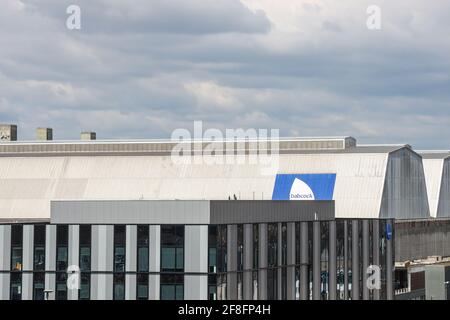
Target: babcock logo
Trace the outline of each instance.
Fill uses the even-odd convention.
[[[289,196],[290,200],[315,200],[315,197],[313,192],[309,186],[303,181],[297,178],[295,178],[290,191],[290,195]]]
[[[336,177],[336,174],[277,174],[272,199],[275,200],[332,200],[333,196]]]

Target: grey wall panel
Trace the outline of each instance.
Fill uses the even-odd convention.
[[[373,252],[373,265],[378,266],[381,268],[380,261],[380,248],[379,225],[379,221],[375,220],[373,222],[372,220],[373,232],[372,248]],[[373,299],[376,300],[380,300],[380,290],[374,290],[373,293]]]
[[[267,300],[267,278],[268,256],[268,235],[267,224],[259,224],[259,266],[260,270],[258,272],[258,300]]]
[[[300,225],[300,284],[300,300],[309,300],[309,278],[308,273],[309,255],[310,255],[309,251],[308,240],[308,222],[301,222]]]
[[[424,259],[430,256],[436,255],[446,257],[450,256],[450,219],[432,219],[428,220],[402,221],[396,221],[395,226],[395,257],[396,261],[404,261],[418,259]]]
[[[207,275],[186,275],[184,278],[184,300],[208,300],[208,293],[207,289],[208,285],[208,279]]]
[[[287,291],[286,298],[289,300],[295,300],[296,296],[296,278],[295,274],[296,254],[296,240],[295,227],[295,223],[288,223],[287,226],[287,265],[289,266],[286,271],[287,273],[286,282],[287,280]]]
[[[166,201],[129,200],[125,201],[51,201],[51,222],[63,224],[159,224],[201,224],[206,225],[210,223],[209,214],[210,205],[208,201]]]
[[[126,266],[126,271],[136,272],[137,268],[137,226],[135,225],[127,225],[126,228],[126,262],[125,260]]]
[[[395,236],[390,239],[389,241],[389,238],[386,242],[386,296],[387,300],[393,300],[394,298],[394,285],[393,287],[394,281],[394,249],[395,251],[394,244],[395,246],[394,241]],[[389,222],[393,227],[393,221]],[[395,233],[395,229],[394,228],[393,233],[394,234]]]
[[[380,213],[381,218],[411,219],[418,218],[428,218],[430,215],[424,171],[422,160],[420,156],[408,148],[403,148],[389,154],[388,162],[382,199]]]
[[[328,243],[329,249],[329,300],[336,300],[337,294],[337,281],[336,277],[337,273],[336,246],[337,242],[336,227],[336,221],[330,221],[329,224],[329,245]]]
[[[360,273],[360,269],[359,262],[360,258],[359,245],[359,220],[353,220],[351,225],[352,239],[351,249],[352,251],[351,258],[352,256],[352,296],[352,300],[359,300],[360,296],[360,285],[359,281]]]
[[[237,300],[238,291],[237,288],[237,229],[237,225],[228,225],[227,228],[227,273],[228,271],[227,278],[227,300]]]
[[[23,228],[23,271],[25,271],[22,276],[22,300],[33,300],[33,274],[29,271],[33,271],[33,263],[34,241],[34,225],[24,225]]]
[[[370,296],[369,293],[369,289],[367,286],[367,282],[368,276],[367,272],[366,272],[368,268],[370,263],[369,260],[369,225],[369,221],[365,219],[366,220],[362,220],[362,290],[362,294],[363,300],[369,300]]]
[[[68,241],[69,239],[68,246],[68,266],[73,270],[74,270],[72,266],[76,266],[77,270],[79,270],[79,225],[69,225],[68,230]],[[68,300],[78,300],[78,291],[76,287],[72,289],[68,289],[67,296]],[[78,276],[78,287],[79,283],[80,278]]]
[[[243,228],[244,235],[243,238],[243,266],[244,270],[243,279],[243,300],[252,300],[253,298],[252,292],[253,286],[253,277],[252,273],[253,265],[253,224],[245,224]]]
[[[112,300],[113,296],[113,274],[107,274],[101,273],[103,274],[92,274],[91,279],[91,300]]]
[[[450,218],[450,158],[444,159],[443,171],[440,190],[438,206],[437,215],[438,218]]]
[[[351,229],[350,225],[346,219],[344,222],[344,300],[348,300],[349,298],[349,268],[351,268],[351,266],[349,263],[350,252],[351,248],[349,248],[349,243],[348,239],[350,230]]]
[[[113,253],[114,229],[112,225],[92,225],[92,271],[109,272],[113,271]],[[113,278],[112,274],[93,274],[92,277],[91,296],[93,300],[112,300],[112,288]]]
[[[447,300],[445,289],[445,281],[446,283],[445,274],[445,267],[441,265],[430,265],[425,267],[425,274],[426,300]]]
[[[197,272],[208,273],[208,226],[195,226],[189,225],[185,227],[185,272]]]
[[[211,201],[211,224],[235,224],[258,223],[283,222],[308,221],[314,220],[317,214],[317,220],[330,220],[334,219],[334,201],[263,201],[242,200],[238,201]]]
[[[321,249],[320,244],[321,239],[320,226],[320,222],[313,222],[313,250],[312,255],[313,259],[312,263],[313,273],[313,286],[312,288],[313,292],[312,296],[313,300],[321,300],[321,291],[320,293],[321,285],[321,276],[320,253]]]
[[[56,225],[46,225],[46,246],[45,267],[46,271],[56,271]],[[50,291],[47,297],[48,300],[55,300],[55,279],[56,277],[54,273],[46,273],[45,278],[45,289]]]
[[[126,228],[126,267],[126,272],[136,272],[137,268],[137,225],[127,225]],[[126,274],[125,279],[125,300],[136,300],[136,275],[132,274]]]
[[[0,225],[0,271],[6,271],[10,270],[11,252],[11,225]],[[10,278],[9,273],[0,272],[0,300],[9,300]]]
[[[277,226],[277,257],[277,265],[280,266],[282,265],[283,250],[282,245],[282,223],[278,223]],[[277,300],[281,300],[283,295],[282,273],[282,269],[278,267],[277,272]]]
[[[150,272],[160,272],[160,251],[161,233],[161,229],[159,225],[153,225],[149,227],[150,250],[149,251],[149,268]],[[160,296],[160,275],[155,274],[149,276],[149,300],[159,300]]]

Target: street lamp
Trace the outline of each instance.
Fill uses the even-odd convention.
[[[47,300],[48,300],[49,296],[49,294],[53,292],[53,290],[47,289],[45,290],[44,291],[44,299]]]
[[[444,282],[445,288],[445,295],[446,299],[444,300],[448,300],[448,286],[450,282],[450,281],[446,281]]]

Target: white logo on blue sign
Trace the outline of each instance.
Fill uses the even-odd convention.
[[[273,193],[272,200],[332,200],[333,196],[336,177],[336,174],[277,174]]]

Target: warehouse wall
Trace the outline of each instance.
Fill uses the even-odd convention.
[[[419,218],[426,218],[430,217],[430,213],[423,165],[421,156],[407,148],[403,148],[397,151],[393,152],[389,155],[380,213],[380,218],[412,219]]]
[[[407,221],[397,221],[395,227],[396,232],[395,239],[395,253],[396,261],[403,261],[417,259],[424,259],[431,255],[450,256],[450,219],[441,220]]]

